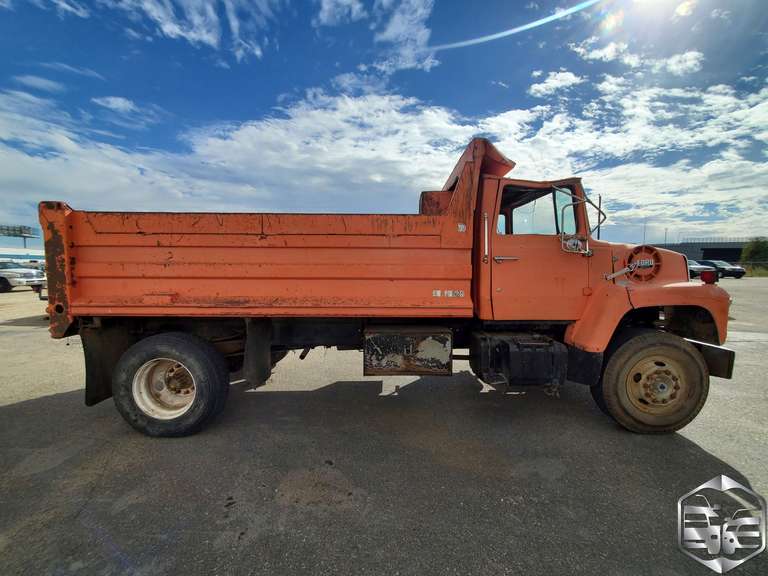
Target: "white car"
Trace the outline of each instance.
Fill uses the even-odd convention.
[[[7,261],[5,262],[0,262],[0,292],[7,292],[18,286],[28,286],[33,287],[42,286],[45,279],[44,273],[40,270],[22,266],[17,263]]]

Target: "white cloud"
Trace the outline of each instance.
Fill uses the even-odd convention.
[[[543,73],[543,71],[541,70],[534,70],[533,72],[532,70],[531,76],[535,78],[540,77]]]
[[[496,80],[494,80],[490,82],[491,85],[500,87],[501,88],[508,89],[509,85],[506,83],[502,81]]]
[[[98,105],[123,114],[137,112],[138,108],[132,100],[122,97],[111,96],[105,97],[92,98],[92,102]]]
[[[153,35],[186,41],[195,46],[206,46],[215,50],[228,49],[238,62],[251,57],[262,58],[265,49],[270,45],[269,25],[277,21],[277,10],[288,3],[283,0],[101,0],[87,4],[74,0],[27,0],[41,8],[53,7],[63,15],[86,17],[99,10],[117,10],[125,13],[133,23],[124,29],[124,34],[133,40],[152,41]],[[427,22],[431,15],[434,0],[375,0],[369,10],[361,0],[316,0],[320,7],[312,22],[315,26],[332,26],[371,17],[370,27],[375,42],[381,49],[372,66],[386,78],[398,70],[415,69],[428,70],[439,63],[428,46],[431,32]],[[0,5],[10,9],[12,0],[0,0]]]
[[[90,11],[81,3],[74,0],[50,0],[50,1],[60,13],[71,15],[82,18],[88,18],[90,15]]]
[[[127,27],[123,30],[126,37],[132,40],[139,41],[153,42],[154,40],[153,36],[134,29],[130,27]]]
[[[8,9],[12,9],[12,1],[10,0],[0,0],[0,8]]]
[[[33,75],[21,75],[12,77],[15,82],[26,87],[47,92],[54,93],[64,92],[66,88],[63,84],[49,79]]]
[[[568,71],[549,72],[543,82],[531,85],[528,90],[529,94],[536,97],[545,97],[567,89],[572,86],[582,83],[586,80]]]
[[[579,43],[569,43],[569,48],[575,52],[583,59],[589,61],[599,61],[606,62],[619,61],[631,68],[644,69],[657,73],[666,72],[679,76],[700,71],[705,58],[702,52],[693,50],[673,55],[667,58],[653,58],[630,52],[627,44],[623,42],[611,42],[599,48],[594,45],[599,41],[598,37],[593,36]]]
[[[724,20],[728,22],[731,20],[731,12],[728,10],[718,8],[714,8],[710,13],[710,17],[713,19],[720,19]]]
[[[274,11],[282,0],[99,0],[98,7],[106,9],[116,9],[126,12],[132,20],[155,30],[157,34],[174,39],[182,39],[196,46],[203,45],[213,49],[228,48],[238,61],[250,56],[261,57],[263,49],[267,42],[264,32],[268,24],[275,16]],[[151,40],[151,36],[129,28],[125,33],[134,39]],[[74,5],[73,0],[51,0]]]
[[[642,62],[641,57],[628,51],[628,45],[623,42],[611,42],[600,48],[593,47],[599,38],[593,36],[582,42],[569,44],[569,47],[583,59],[588,60],[608,62],[618,60],[628,66],[634,68],[640,66]]]
[[[48,69],[75,74],[78,75],[102,80],[106,80],[103,76],[97,72],[89,68],[73,66],[62,62],[45,62],[40,64],[40,66]]]
[[[314,26],[335,26],[348,21],[357,21],[367,17],[367,13],[359,0],[320,0],[320,9],[317,15],[313,20]]]
[[[374,72],[370,73],[363,71],[358,72],[349,72],[338,75],[332,79],[332,85],[341,92],[347,94],[368,94],[384,91],[387,83],[386,77]]]
[[[389,54],[375,65],[379,70],[389,73],[402,69],[416,68],[428,70],[438,63],[433,54],[426,49],[428,45],[431,31],[426,25],[433,9],[433,0],[376,0],[374,4],[374,12],[376,16],[384,24],[377,29],[374,38],[375,42],[390,45]]]
[[[579,109],[575,101],[568,107],[544,105],[466,119],[447,109],[393,94],[328,95],[316,90],[266,117],[248,122],[212,126],[182,134],[188,151],[128,150],[102,141],[47,99],[20,92],[0,92],[0,220],[34,221],[31,205],[42,198],[66,200],[79,209],[136,209],[243,211],[288,211],[415,212],[419,190],[440,187],[459,153],[473,135],[485,134],[519,165],[512,174],[522,178],[551,179],[579,174],[594,193],[601,193],[609,209],[618,202],[630,207],[612,213],[610,223],[623,230],[647,217],[656,226],[669,226],[688,235],[697,235],[707,205],[707,235],[739,235],[743,229],[768,234],[768,209],[764,201],[768,178],[768,163],[753,157],[754,148],[768,144],[768,87],[748,94],[722,84],[703,89],[649,86],[607,75],[598,85],[601,94]],[[115,106],[126,111],[140,105],[122,103]]]
[[[678,54],[666,59],[656,60],[653,63],[653,68],[655,71],[664,70],[674,75],[679,76],[700,71],[704,60],[704,56],[701,52],[695,51],[689,51],[684,53]]]
[[[127,98],[118,96],[107,96],[103,97],[94,97],[90,101],[107,111],[103,119],[116,125],[125,128],[139,130],[144,129],[151,125],[156,124],[162,120],[166,114],[164,110],[158,106],[154,105],[139,106],[133,101]]]

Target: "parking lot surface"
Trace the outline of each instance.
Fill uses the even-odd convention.
[[[517,395],[501,395],[480,385],[465,362],[456,362],[454,378],[365,378],[359,353],[315,350],[302,362],[293,353],[280,363],[268,385],[253,392],[234,383],[224,415],[198,435],[179,439],[151,439],[134,432],[118,415],[110,399],[92,408],[84,407],[82,350],[78,338],[55,341],[48,337],[43,304],[28,290],[0,294],[0,573],[5,574],[388,574],[582,574],[665,575],[713,573],[676,550],[677,498],[715,476],[725,474],[768,496],[768,396],[766,388],[768,329],[768,279],[722,280],[734,299],[728,344],[737,354],[734,380],[712,379],[709,401],[698,418],[680,433],[656,438],[623,431],[596,408],[586,388],[570,383],[557,398],[535,389]],[[767,574],[766,553],[733,570],[733,574]]]

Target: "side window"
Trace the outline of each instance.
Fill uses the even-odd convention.
[[[512,211],[512,233],[517,235],[524,234],[555,235],[557,231],[555,223],[551,195],[549,195],[531,201],[520,206],[515,207]]]
[[[573,202],[572,197],[567,192],[551,189],[528,189],[509,186],[503,189],[500,213],[497,217],[497,234],[534,235],[558,235],[561,231],[567,234],[576,234],[575,210],[570,206]]]
[[[560,232],[571,235],[576,234],[575,210],[571,205],[574,201],[570,195],[560,190],[555,190],[555,203],[557,211],[557,216]]]

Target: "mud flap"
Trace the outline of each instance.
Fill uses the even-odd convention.
[[[112,373],[117,363],[125,351],[136,342],[136,338],[121,326],[105,327],[82,328],[80,332],[85,362],[86,373],[85,406],[92,406],[112,396]]]
[[[272,339],[272,325],[270,320],[264,319],[247,318],[245,321],[247,333],[243,366],[243,378],[253,387],[263,386],[271,375],[272,363],[271,343]]]

